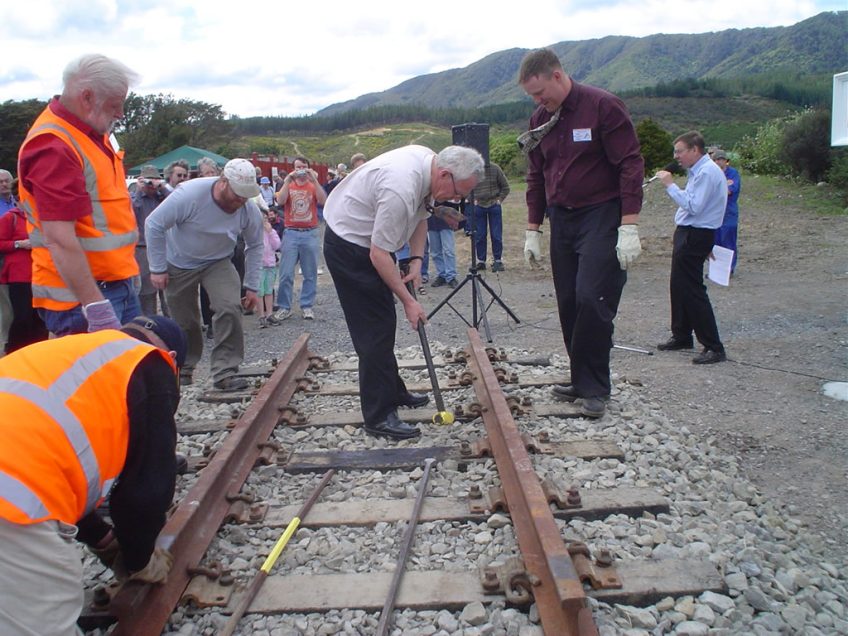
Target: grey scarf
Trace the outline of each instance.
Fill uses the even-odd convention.
[[[535,128],[521,134],[517,139],[518,146],[525,156],[529,154],[532,150],[538,146],[542,139],[553,127],[557,122],[559,118],[561,110],[561,105],[553,114],[551,118],[545,123]]]

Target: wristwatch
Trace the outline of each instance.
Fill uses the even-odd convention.
[[[15,240],[13,245],[14,249],[19,249],[19,241]]]

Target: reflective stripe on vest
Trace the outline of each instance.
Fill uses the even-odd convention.
[[[10,393],[27,400],[42,410],[61,428],[74,451],[86,478],[87,487],[85,515],[94,510],[101,496],[99,464],[87,435],[79,419],[66,405],[66,401],[95,373],[111,361],[140,344],[137,340],[128,338],[104,343],[79,358],[46,389],[19,379],[0,378],[0,392]],[[45,506],[29,488],[5,474],[5,479],[0,480],[0,496],[19,508],[32,520],[45,516]]]
[[[108,225],[105,211],[96,197],[92,197],[92,219],[94,227],[105,236],[99,237],[77,237],[84,250],[94,252],[101,251],[105,252],[131,244],[137,243],[138,237],[138,231],[119,234],[112,233]],[[64,140],[71,144],[83,163],[83,173],[85,180],[87,193],[99,192],[98,179],[95,169],[75,138],[67,129],[56,123],[45,123],[29,131],[27,139],[47,130],[59,132]],[[33,228],[29,235],[33,247],[45,247],[43,234],[35,223],[35,218],[31,206],[25,204],[24,209]],[[72,295],[71,300],[76,300]]]
[[[0,496],[24,512],[31,519],[38,519],[48,516],[49,512],[40,499],[24,484],[10,475],[0,472]]]
[[[113,281],[129,279],[139,274],[135,253],[139,232],[124,178],[123,153],[110,150],[107,138],[96,139],[57,114],[49,104],[35,122],[21,146],[20,155],[27,155],[29,146],[39,139],[50,138],[56,140],[72,158],[73,171],[78,171],[91,206],[90,213],[73,220],[74,232],[87,261],[89,270],[95,281]],[[31,255],[32,259],[33,307],[56,311],[73,310],[80,302],[68,289],[48,248],[41,221],[42,216],[33,193],[28,188],[38,184],[30,184],[25,169],[21,174],[20,192],[21,206],[27,216],[27,228],[32,244]]]

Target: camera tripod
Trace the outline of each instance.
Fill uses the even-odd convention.
[[[500,306],[516,324],[520,323],[519,319],[482,277],[478,268],[476,253],[476,231],[474,215],[466,215],[466,199],[460,200],[460,211],[466,218],[466,227],[470,228],[468,235],[471,242],[471,261],[468,273],[458,286],[428,314],[428,320],[436,315],[441,308],[446,305],[452,309],[468,326],[479,330],[479,326],[482,321],[487,342],[491,343],[493,339],[487,315],[488,310],[496,301]],[[472,291],[472,318],[470,322],[454,307],[450,303],[451,299],[462,290],[465,285],[470,283]],[[491,298],[487,304],[484,298],[483,289],[487,291]],[[473,200],[474,195],[473,190],[469,197]]]

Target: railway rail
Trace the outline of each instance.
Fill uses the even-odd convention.
[[[295,550],[305,558],[318,530],[345,532],[352,542],[375,526],[396,525],[400,530],[409,521],[417,491],[391,485],[417,475],[431,458],[436,482],[420,507],[418,537],[450,525],[450,533],[491,526],[501,541],[494,555],[479,553],[472,567],[432,567],[425,551],[405,570],[394,605],[396,613],[406,610],[459,611],[471,604],[533,607],[533,615],[546,636],[596,635],[590,599],[631,605],[648,604],[665,597],[725,591],[724,580],[707,559],[617,560],[612,551],[577,540],[568,530],[570,520],[589,521],[615,515],[667,515],[670,505],[659,492],[630,485],[579,489],[562,465],[563,458],[626,460],[626,453],[611,440],[570,434],[568,423],[582,416],[574,405],[541,403],[542,390],[565,379],[545,371],[545,358],[509,360],[501,351],[485,347],[475,329],[469,329],[466,350],[436,358],[442,389],[454,407],[457,423],[442,427],[426,425],[420,440],[389,444],[363,436],[356,397],[355,364],[332,364],[310,351],[305,333],[275,366],[244,371],[262,381],[258,390],[244,394],[207,394],[201,399],[214,403],[240,402],[246,405],[237,419],[179,421],[181,435],[215,435],[216,445],[190,458],[191,484],[174,508],[158,540],[174,554],[174,567],[165,585],[100,585],[90,590],[81,620],[84,629],[115,623],[113,634],[161,635],[178,606],[184,615],[202,616],[211,610],[225,617],[241,604],[254,572],[226,567],[234,561],[228,538],[246,532],[255,553],[250,565],[268,556],[270,535],[276,537],[297,513],[303,501],[280,502],[276,497],[264,497],[278,480],[301,480],[304,494],[317,483],[318,474],[333,469],[337,474],[300,524],[308,534]],[[373,634],[394,574],[386,563],[388,546],[380,546],[352,571],[338,571],[343,552],[317,573],[290,568],[304,559],[282,563],[264,581],[236,632],[249,634],[251,616],[312,613],[357,607],[368,615],[356,633]],[[406,421],[430,422],[433,410],[427,408],[404,411]],[[335,448],[312,438],[317,431],[338,431]],[[402,372],[421,375],[422,361],[401,363]],[[407,381],[410,390],[429,390],[428,383]],[[346,400],[344,407],[321,405],[321,400]],[[538,423],[558,421],[553,430]]]

